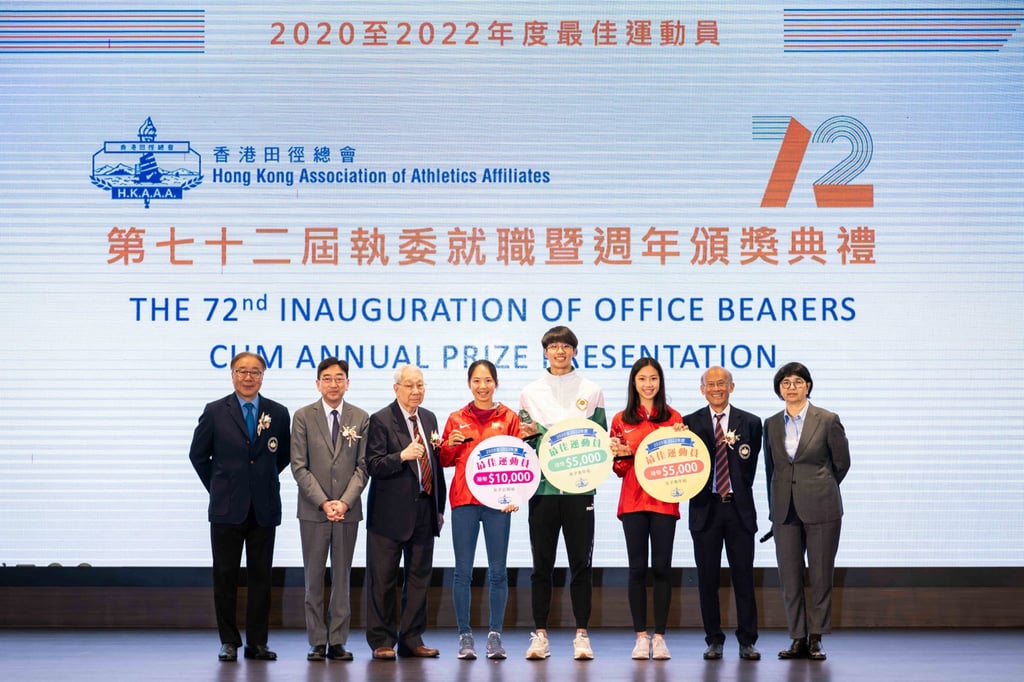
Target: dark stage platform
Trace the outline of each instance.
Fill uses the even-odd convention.
[[[571,629],[551,631],[552,657],[544,661],[525,661],[529,630],[507,630],[503,639],[510,658],[503,661],[461,661],[456,658],[457,637],[453,629],[427,631],[426,643],[442,650],[439,659],[401,659],[395,662],[372,661],[362,630],[353,631],[349,644],[355,655],[354,662],[309,663],[305,659],[307,645],[304,631],[294,629],[271,631],[270,646],[280,657],[275,663],[240,660],[234,664],[217,662],[219,643],[214,630],[0,630],[0,681],[13,682],[64,680],[90,682],[218,680],[228,682],[249,682],[279,680],[314,682],[351,681],[538,682],[563,682],[636,680],[658,682],[729,681],[844,682],[848,680],[913,682],[935,680],[1024,680],[1024,631],[1012,629],[959,630],[901,629],[840,630],[825,638],[827,662],[777,660],[777,651],[789,643],[784,630],[762,631],[758,646],[764,658],[758,662],[739,661],[735,641],[729,641],[723,661],[704,662],[702,632],[694,629],[671,630],[667,637],[673,658],[668,661],[633,661],[630,657],[634,635],[626,629],[591,629],[595,660],[582,663],[572,660]],[[477,633],[481,652],[485,633]]]

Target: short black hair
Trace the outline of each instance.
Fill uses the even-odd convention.
[[[810,372],[806,366],[798,362],[790,362],[779,368],[774,377],[773,384],[774,390],[777,396],[781,399],[780,385],[785,378],[791,376],[795,376],[804,380],[808,384],[807,397],[810,397],[813,384]]]
[[[578,346],[578,339],[571,329],[565,326],[557,326],[548,330],[543,336],[541,340],[542,348],[546,349],[550,345],[554,343],[564,343],[570,345],[575,351]]]
[[[333,366],[339,366],[347,377],[349,373],[349,366],[347,362],[332,356],[325,358],[317,365],[317,380],[319,380],[323,372]]]

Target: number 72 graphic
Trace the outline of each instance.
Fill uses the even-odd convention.
[[[777,139],[781,136],[782,142],[761,202],[761,207],[786,207],[809,143],[833,143],[843,139],[851,145],[850,154],[812,183],[817,206],[821,208],[852,207],[873,207],[873,184],[850,184],[850,181],[862,173],[870,163],[873,150],[873,142],[867,127],[857,119],[847,116],[834,116],[821,123],[813,133],[793,117],[754,116],[753,121],[754,139]],[[782,124],[787,124],[784,133],[780,135]]]

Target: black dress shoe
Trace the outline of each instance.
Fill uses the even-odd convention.
[[[808,651],[808,658],[817,661],[824,661],[827,657],[822,645],[820,636],[818,637],[813,637],[809,640]]]
[[[266,645],[247,645],[244,649],[244,658],[249,659],[272,661],[277,659],[277,654],[269,649]]]
[[[808,657],[808,645],[805,639],[793,639],[789,648],[779,651],[778,656],[781,659],[803,659]]]
[[[353,655],[349,650],[348,652],[342,644],[331,644],[327,651],[327,658],[332,660],[349,661],[353,661]]]
[[[307,654],[307,661],[324,661],[327,656],[327,649],[326,645],[315,645],[311,646]]]
[[[237,661],[237,646],[229,643],[223,643],[218,654],[218,660],[226,662],[232,662]]]
[[[761,659],[761,654],[752,643],[747,645],[740,645],[739,654],[741,659],[745,660],[756,661]]]
[[[703,657],[706,660],[718,660],[723,658],[723,644],[715,643],[709,645],[704,652]]]

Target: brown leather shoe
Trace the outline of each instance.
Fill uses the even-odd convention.
[[[415,647],[409,648],[399,648],[399,654],[404,657],[410,657],[431,658],[439,656],[439,650],[435,648],[430,648],[421,644]]]
[[[395,650],[391,647],[385,647],[379,647],[374,650],[372,655],[373,659],[380,660],[395,660],[396,656]]]

